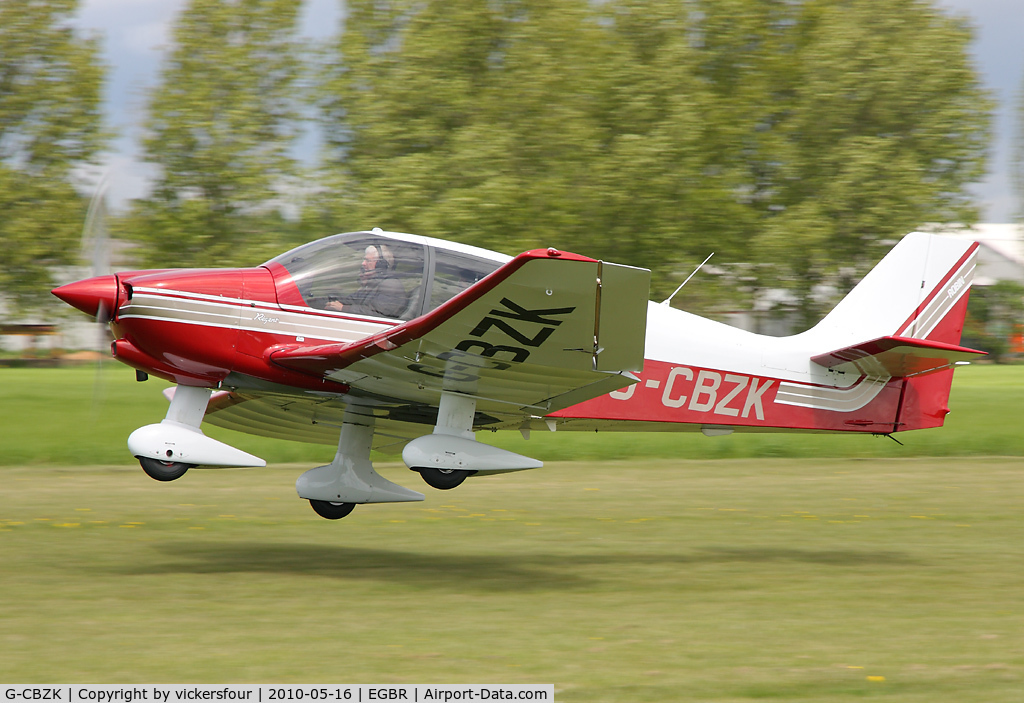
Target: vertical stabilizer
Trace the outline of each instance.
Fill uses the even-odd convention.
[[[960,341],[969,289],[974,277],[977,243],[915,231],[905,236],[818,325],[804,333],[823,349],[836,348],[886,336],[904,337],[956,344]]]

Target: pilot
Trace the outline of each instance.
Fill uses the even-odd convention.
[[[398,318],[407,305],[407,295],[403,286],[392,274],[395,262],[394,256],[389,247],[383,244],[372,244],[366,247],[359,277],[360,288],[351,295],[339,298],[332,297],[326,305],[326,309],[357,314],[393,318]]]

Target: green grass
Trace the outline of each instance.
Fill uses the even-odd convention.
[[[363,506],[337,524],[320,519],[294,494],[293,481],[306,468],[329,460],[334,448],[275,441],[209,428],[211,434],[270,460],[269,469],[192,471],[179,481],[164,485],[148,479],[127,454],[125,439],[134,428],[162,419],[166,406],[157,381],[140,384],[122,366],[103,367],[102,396],[94,397],[95,369],[0,369],[0,682],[157,682],[556,683],[558,701],[1024,701],[1024,436],[1024,367],[973,366],[958,371],[946,428],[899,435],[908,446],[866,436],[535,433],[528,443],[512,432],[481,438],[553,462],[537,471],[471,480],[453,492],[434,492],[401,466],[382,464],[382,474],[427,493],[425,503]]]
[[[872,701],[988,703],[1024,701],[1024,463],[1017,458],[947,459],[651,461],[554,463],[538,471],[476,479],[449,493],[428,489],[425,503],[363,506],[339,523],[319,519],[294,493],[292,482],[305,465],[252,470],[192,471],[174,484],[155,483],[136,468],[11,466],[0,472],[0,682],[156,682],[555,683],[557,701]],[[420,485],[403,467],[389,465],[381,473],[408,485]]]
[[[516,432],[479,434],[481,440],[547,461],[646,458],[838,457],[984,456],[1024,456],[1024,366],[987,366],[962,367],[956,373],[950,405],[953,411],[942,428],[898,434],[904,448],[887,439],[861,435],[736,434],[712,439],[693,433],[609,433],[535,432],[528,443]],[[137,427],[162,420],[167,406],[159,391],[167,385],[155,379],[136,384],[132,370],[117,364],[105,364],[99,374],[91,367],[56,369],[0,369],[0,465],[132,464],[124,440]],[[273,464],[286,462],[327,463],[333,455],[333,447],[278,441],[207,427],[209,434],[264,458]],[[93,392],[98,377],[100,393]]]

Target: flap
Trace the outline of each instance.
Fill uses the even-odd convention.
[[[987,354],[985,352],[951,344],[922,339],[892,336],[886,336],[811,357],[812,361],[820,365],[842,371],[857,372],[872,376],[906,377],[940,370],[961,361],[967,361]]]
[[[629,372],[642,370],[650,271],[601,262],[577,255],[549,249],[525,252],[428,314],[355,343],[281,347],[268,352],[269,361],[282,367],[347,384],[354,394],[377,399],[437,405],[440,391],[460,392],[478,398],[477,410],[500,415],[521,411],[540,415],[636,382]]]

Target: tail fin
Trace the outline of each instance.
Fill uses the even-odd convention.
[[[904,379],[892,431],[940,426],[949,410],[947,406],[954,363],[979,356],[985,353],[958,346],[963,329],[970,287],[974,277],[978,243],[918,232],[906,236],[819,324],[804,334],[821,352],[811,357],[814,362],[826,367],[858,373],[880,379]]]
[[[966,311],[969,290],[974,277],[977,243],[915,231],[905,236],[819,324],[804,334],[824,346],[823,351],[888,336],[925,340],[955,345],[959,343]]]

